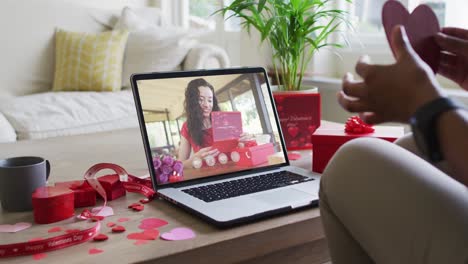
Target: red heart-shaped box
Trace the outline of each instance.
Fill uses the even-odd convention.
[[[122,182],[120,180],[119,175],[115,174],[111,174],[113,175],[108,175],[102,176],[98,178],[99,183],[101,184],[106,193],[107,199],[109,201],[114,200],[121,197],[126,195],[126,191],[124,187]]]
[[[96,192],[86,181],[82,180],[79,180],[75,181],[59,182],[55,183],[55,186],[67,188],[73,191],[74,193],[74,204],[75,208],[92,206],[96,205]]]
[[[46,186],[44,187],[40,187],[35,190],[32,195],[32,202],[34,214],[34,219],[36,223],[41,224],[47,224],[52,223],[66,219],[72,217],[74,214],[74,195],[73,191],[69,190],[68,188],[52,186]]]
[[[441,30],[436,16],[430,7],[426,5],[420,5],[414,9],[411,15],[404,6],[399,2],[395,0],[389,0],[384,4],[382,12],[382,21],[388,41],[394,53],[391,33],[393,28],[397,25],[403,25],[407,33],[410,42],[413,48],[416,52],[431,68],[435,74],[438,70],[438,66],[440,61],[440,56],[441,50],[435,41],[434,36]]]

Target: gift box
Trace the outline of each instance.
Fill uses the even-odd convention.
[[[213,143],[212,147],[217,149],[223,153],[229,153],[237,147],[240,136],[242,133],[242,119],[241,112],[235,111],[224,112],[222,111],[215,111],[211,113],[211,117],[213,133]]]
[[[107,175],[99,177],[98,180],[104,189],[106,193],[107,200],[109,201],[114,200],[121,197],[126,195],[126,191],[124,187],[122,182],[120,180],[119,175],[115,174],[111,175]]]
[[[65,187],[57,186],[47,186],[43,187],[40,187],[35,190],[32,195],[32,200],[34,219],[36,223],[41,224],[47,224],[52,223],[66,219],[74,216],[74,193],[69,189]]]
[[[230,155],[234,161],[238,160],[236,165],[243,167],[249,167],[256,166],[260,164],[267,163],[268,161],[268,156],[274,154],[274,148],[272,143],[269,143],[260,145],[248,147],[239,147]]]
[[[353,139],[361,137],[375,137],[392,142],[404,135],[404,131],[403,127],[393,126],[374,126],[375,131],[371,133],[359,134],[353,134],[345,132],[345,124],[329,123],[328,122],[323,124],[320,128],[316,130],[312,137],[313,149],[312,168],[314,172],[322,173],[331,158],[341,145]]]
[[[284,139],[288,150],[312,149],[311,136],[320,125],[321,123],[321,97],[315,88],[310,90],[287,92],[273,92],[277,112],[279,117]]]
[[[96,191],[85,181],[68,181],[66,182],[59,182],[55,183],[55,187],[56,186],[67,188],[73,191],[74,195],[74,204],[75,208],[83,207],[92,206],[96,205]]]

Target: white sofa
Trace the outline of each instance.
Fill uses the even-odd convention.
[[[128,88],[118,92],[51,92],[55,67],[55,49],[54,34],[57,27],[71,31],[86,32],[100,32],[111,29],[119,18],[121,10],[108,10],[88,7],[66,0],[3,0],[0,9],[0,20],[3,36],[0,45],[0,143],[21,140],[44,138],[118,129],[138,126],[132,94]],[[229,60],[225,50],[210,44],[196,42],[187,53],[183,61],[173,69],[193,69],[229,67]],[[146,8],[146,14],[156,23],[165,24],[163,16],[159,17],[156,9]],[[153,17],[151,12],[156,12]]]

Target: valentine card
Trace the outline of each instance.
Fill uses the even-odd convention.
[[[395,53],[392,41],[392,29],[397,25],[403,25],[413,48],[416,52],[431,68],[435,73],[437,72],[440,59],[440,48],[436,43],[434,37],[440,30],[440,27],[436,16],[432,9],[428,6],[423,4],[416,7],[411,14],[408,11],[399,1],[393,0],[389,0],[384,4],[382,12],[382,21],[388,41],[394,53]]]
[[[308,149],[312,149],[311,136],[320,125],[321,117],[321,103],[320,94],[315,91],[300,91],[298,92],[274,92],[274,96],[276,107],[280,121],[281,127],[286,144],[287,150]]]

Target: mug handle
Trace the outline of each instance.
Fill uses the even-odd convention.
[[[45,160],[46,164],[46,180],[48,180],[50,174],[50,170],[51,170],[50,164],[48,160]]]

